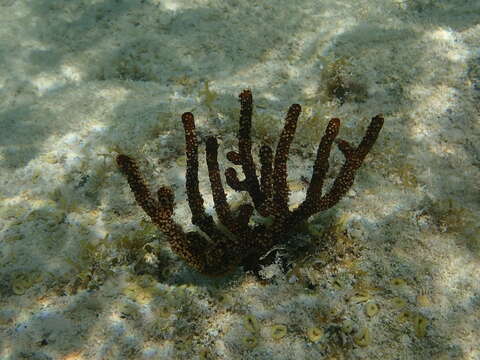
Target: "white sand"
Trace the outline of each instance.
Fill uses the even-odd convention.
[[[3,0],[0,9],[0,359],[480,359],[480,226],[480,4],[479,0],[257,1],[25,1]],[[119,150],[138,158],[152,185],[171,184],[176,192],[176,220],[186,228],[191,226],[184,193],[183,138],[180,116],[185,110],[195,112],[200,137],[213,133],[221,137],[221,156],[235,146],[239,92],[247,87],[253,90],[255,105],[255,145],[277,140],[286,108],[295,101],[304,107],[289,164],[289,178],[297,189],[301,176],[310,176],[316,145],[330,116],[342,118],[341,137],[358,144],[372,115],[384,113],[385,125],[348,195],[331,210],[312,219],[311,236],[304,232],[283,251],[294,268],[285,275],[276,264],[264,269],[264,283],[240,271],[223,279],[207,279],[194,273],[170,251],[163,237],[148,222],[112,161]],[[337,239],[324,252],[317,233],[336,223],[330,234]],[[201,160],[201,187],[210,211],[212,207],[205,165]],[[344,160],[336,149],[331,162],[330,183]],[[271,338],[276,325],[286,325],[287,335],[279,339]],[[292,194],[292,205],[301,201],[304,189]],[[228,192],[234,202],[242,199],[241,194]],[[320,332],[316,343],[307,334]]]

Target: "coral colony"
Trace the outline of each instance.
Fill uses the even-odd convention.
[[[301,110],[298,104],[291,105],[287,113],[284,126],[274,154],[270,146],[264,145],[260,148],[260,178],[257,177],[256,165],[252,156],[251,126],[252,114],[252,92],[245,89],[240,95],[240,113],[238,137],[238,150],[227,153],[227,159],[235,165],[241,166],[245,179],[240,180],[235,169],[229,167],[225,172],[226,184],[236,191],[247,191],[253,204],[242,204],[233,212],[228,203],[221,178],[217,156],[219,146],[215,137],[209,137],[206,141],[206,160],[215,210],[222,226],[216,225],[212,217],[205,212],[203,197],[199,190],[198,167],[198,146],[193,113],[187,112],[182,115],[186,146],[186,191],[193,222],[203,232],[184,232],[181,226],[171,220],[174,209],[174,194],[169,187],[162,186],[157,192],[156,197],[152,195],[134,160],[125,154],[117,155],[117,163],[121,171],[125,175],[137,202],[168,239],[172,250],[199,272],[212,276],[222,275],[241,265],[252,269],[264,254],[279,242],[284,242],[286,236],[295,224],[305,221],[311,216],[334,206],[347,192],[353,183],[355,174],[375,142],[384,122],[382,114],[373,117],[360,144],[356,148],[343,139],[335,139],[339,133],[340,120],[336,118],[331,119],[319,144],[311,178],[305,200],[294,211],[288,207],[289,191],[287,184],[287,159]],[[322,194],[323,183],[329,167],[329,156],[334,140],[345,158],[345,162],[328,192]],[[262,224],[250,225],[249,221],[255,209],[262,217],[268,217],[271,221]]]

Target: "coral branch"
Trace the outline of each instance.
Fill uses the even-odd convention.
[[[153,219],[157,219],[157,210],[159,206],[151,194],[146,183],[142,177],[135,161],[126,155],[117,155],[117,164],[122,173],[126,176],[128,182],[137,202],[147,214]]]
[[[232,216],[225,192],[222,184],[218,162],[217,158],[218,152],[218,145],[217,140],[213,137],[208,137],[206,144],[206,159],[214,204],[215,210],[219,218],[220,222],[228,228],[232,232],[239,231]]]
[[[117,163],[121,171],[127,178],[127,180],[137,202],[157,226],[168,238],[172,249],[185,259],[194,265],[194,259],[195,257],[184,233],[180,226],[175,223],[171,218],[173,211],[173,204],[174,200],[172,191],[166,187],[161,187],[158,191],[158,202],[153,198],[146,183],[140,173],[137,165],[133,159],[125,155],[117,155]],[[197,263],[201,264],[201,260]]]
[[[328,170],[328,159],[332,143],[337,135],[339,130],[340,122],[338,119],[332,119],[329,124],[319,146],[311,182],[307,194],[306,200],[292,215],[291,221],[296,221],[305,220],[312,215],[321,211],[327,210],[336,204],[348,191],[353,184],[356,171],[357,171],[376,140],[384,122],[383,116],[379,114],[372,119],[360,144],[356,149],[345,140],[336,140],[337,145],[344,155],[346,160],[332,186],[326,195],[321,196],[324,179]]]
[[[336,204],[347,192],[353,184],[356,171],[357,171],[363,162],[366,156],[375,142],[382,127],[384,122],[383,115],[376,115],[372,120],[359,146],[355,150],[350,144],[344,140],[337,140],[337,144],[344,155],[346,160],[332,186],[329,192],[321,198],[313,212],[317,212],[325,210]]]
[[[271,213],[272,209],[271,203],[273,191],[273,152],[271,148],[267,145],[263,145],[260,149],[261,177],[261,190],[265,197],[265,201],[258,210],[261,215],[267,216]]]
[[[196,135],[194,117],[192,113],[187,112],[182,115],[182,121],[185,133],[186,151],[187,164],[186,167],[186,189],[188,201],[192,214],[192,223],[197,226],[214,240],[220,239],[220,235],[214,223],[213,218],[206,213],[204,207],[204,201],[199,189],[198,168],[198,144]]]
[[[260,189],[259,181],[256,175],[256,167],[251,153],[252,145],[250,134],[251,132],[252,106],[253,105],[252,94],[250,90],[245,90],[239,95],[240,103],[240,113],[238,137],[239,153],[232,152],[228,157],[230,161],[237,165],[241,165],[245,178],[243,188],[246,188],[249,193],[256,208],[259,208],[266,199]],[[236,177],[233,171],[229,170],[229,176],[234,186],[238,181],[238,179],[231,179]]]
[[[295,213],[295,217],[299,219],[301,218],[305,219],[315,213],[315,204],[318,204],[322,195],[323,183],[329,168],[329,158],[332,145],[339,131],[340,121],[338,118],[332,118],[327,126],[327,127],[318,147],[312,175],[311,179],[304,202],[298,208]]]
[[[294,104],[289,109],[285,120],[285,124],[276,149],[274,161],[273,180],[274,181],[273,188],[274,191],[273,196],[273,205],[275,209],[275,213],[279,215],[288,213],[288,198],[289,192],[287,184],[287,162],[289,151],[296,129],[297,121],[301,111],[300,105]]]

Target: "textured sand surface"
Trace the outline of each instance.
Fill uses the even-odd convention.
[[[0,359],[479,359],[480,317],[480,71],[480,3],[476,1],[380,0],[344,1],[290,0],[251,2],[205,0],[187,1],[3,1],[0,9]],[[264,269],[261,280],[240,270],[222,279],[207,279],[193,272],[179,260],[139,208],[113,161],[119,151],[137,158],[152,186],[173,185],[176,197],[175,220],[187,229],[191,227],[184,189],[184,136],[179,116],[187,110],[195,113],[200,140],[213,133],[220,139],[221,167],[226,165],[224,155],[236,145],[239,91],[252,88],[255,105],[253,126],[255,149],[263,142],[275,145],[289,104],[300,103],[303,108],[288,164],[292,207],[301,202],[306,188],[302,176],[309,178],[318,142],[330,117],[342,118],[340,137],[358,144],[371,117],[382,112],[386,121],[379,138],[360,171],[350,192],[336,207],[316,217],[281,249],[278,262]],[[213,213],[205,162],[200,161],[201,188],[209,211]],[[329,186],[344,160],[337,148],[330,160]],[[248,201],[247,197],[231,191],[227,194],[232,203]]]

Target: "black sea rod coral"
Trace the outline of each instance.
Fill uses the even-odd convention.
[[[291,105],[287,113],[283,130],[274,153],[271,147],[264,145],[259,150],[260,178],[257,174],[257,167],[252,155],[251,127],[253,102],[251,90],[244,90],[240,95],[240,114],[238,136],[238,150],[227,153],[227,159],[235,165],[240,166],[245,177],[241,180],[233,167],[225,171],[226,184],[236,191],[246,191],[250,196],[252,203],[243,204],[233,211],[227,201],[217,158],[219,146],[215,137],[209,137],[206,142],[206,161],[215,211],[222,226],[218,226],[205,210],[203,197],[199,190],[198,167],[198,145],[193,114],[189,112],[182,115],[186,146],[186,191],[193,222],[202,232],[184,232],[181,226],[173,221],[174,195],[170,187],[162,186],[154,196],[144,180],[135,161],[129,156],[122,154],[117,155],[117,163],[121,172],[125,175],[137,202],[156,225],[167,237],[173,251],[199,272],[213,276],[224,274],[241,265],[251,268],[261,256],[278,243],[284,241],[293,225],[306,220],[311,216],[334,206],[347,192],[354,182],[355,174],[375,142],[384,122],[382,115],[373,117],[360,144],[356,147],[341,139],[336,139],[340,126],[340,120],[336,118],[331,119],[319,144],[305,200],[294,211],[288,207],[289,191],[287,184],[287,159],[301,110],[298,104]],[[321,192],[329,166],[330,152],[334,141],[345,157],[345,161],[331,187],[326,193]],[[254,211],[264,217],[268,217],[272,220],[263,224],[250,225],[249,221]]]

